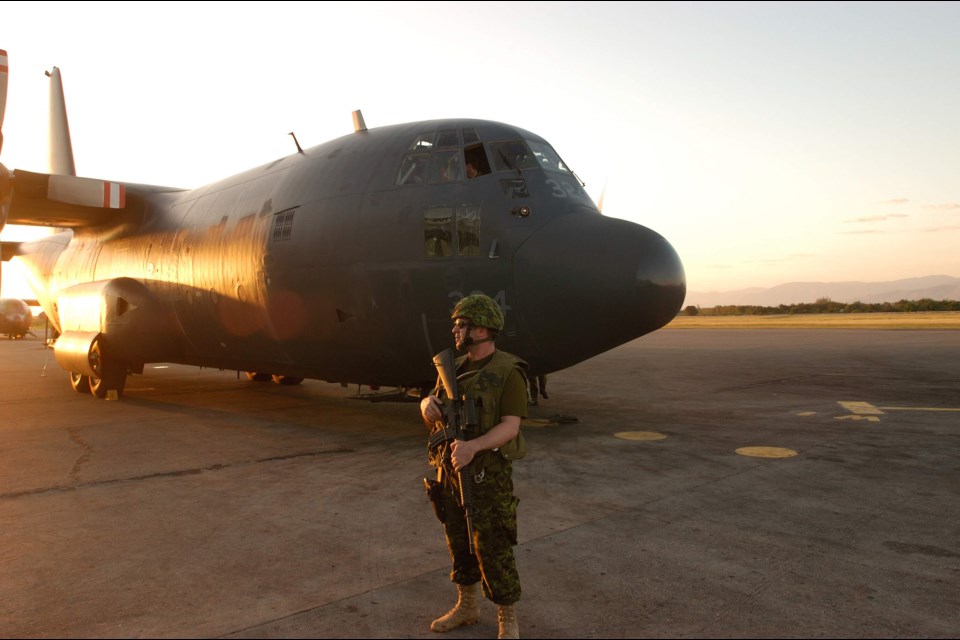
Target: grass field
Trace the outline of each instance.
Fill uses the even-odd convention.
[[[669,329],[708,328],[738,329],[754,329],[811,328],[922,330],[960,330],[960,312],[947,312],[857,313],[766,315],[720,316],[679,316],[665,327]]]

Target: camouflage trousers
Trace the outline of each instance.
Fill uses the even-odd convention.
[[[469,585],[481,581],[485,597],[498,605],[511,605],[520,600],[521,589],[512,546],[517,545],[517,521],[516,512],[519,501],[513,494],[512,470],[509,461],[489,467],[465,480],[472,482],[474,507],[471,513],[475,554],[469,552],[466,518],[460,503],[459,477],[450,466],[444,464],[442,478],[442,497],[445,520],[443,525],[453,565],[450,577],[453,582],[462,585]]]

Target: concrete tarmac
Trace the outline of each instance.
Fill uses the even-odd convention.
[[[530,454],[515,466],[520,528],[516,552],[524,593],[518,608],[521,636],[544,638],[599,637],[706,638],[955,638],[960,630],[960,331],[665,329],[549,377],[548,393],[523,424]],[[423,492],[426,435],[415,404],[355,399],[357,390],[309,380],[295,387],[250,382],[235,372],[150,364],[116,402],[76,393],[41,340],[0,341],[0,636],[50,638],[288,638],[292,637],[439,638],[427,626],[456,601],[442,533]],[[446,638],[496,638],[496,607],[484,601],[480,623],[447,633]]]

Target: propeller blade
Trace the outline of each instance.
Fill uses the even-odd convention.
[[[607,187],[607,183],[605,182],[598,200],[597,205],[598,210],[602,213],[603,211],[603,206],[604,198]]]

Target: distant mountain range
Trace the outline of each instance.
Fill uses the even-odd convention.
[[[943,275],[936,275],[883,282],[793,282],[769,288],[753,288],[722,292],[706,292],[688,291],[683,307],[691,305],[708,308],[720,305],[742,305],[775,306],[782,304],[812,303],[821,298],[828,298],[834,302],[851,303],[856,302],[871,303],[894,302],[901,300],[916,300],[927,298],[938,300],[960,300],[960,278]]]

